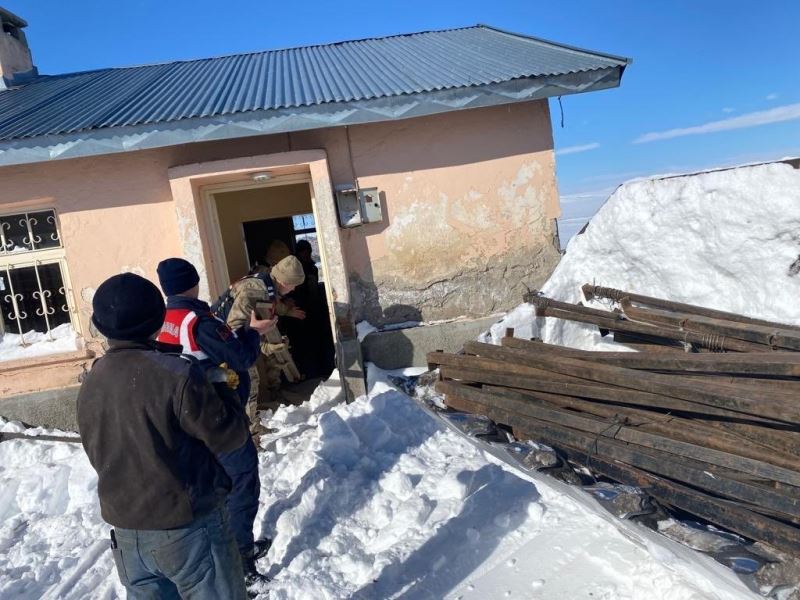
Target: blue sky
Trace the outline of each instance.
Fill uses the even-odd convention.
[[[566,217],[590,212],[617,184],[629,178],[667,172],[678,172],[800,154],[800,67],[797,44],[800,3],[795,0],[735,0],[605,1],[473,0],[290,2],[269,1],[133,0],[122,2],[90,0],[0,0],[3,6],[29,21],[28,35],[39,72],[50,74],[112,66],[166,61],[483,23],[586,48],[632,57],[634,62],[625,73],[621,89],[563,97],[565,127],[561,129],[558,103],[551,101],[559,183]]]

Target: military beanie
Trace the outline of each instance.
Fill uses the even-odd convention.
[[[305,280],[305,274],[301,263],[295,256],[291,255],[279,261],[272,269],[270,275],[273,280],[288,287],[295,287],[301,285]]]

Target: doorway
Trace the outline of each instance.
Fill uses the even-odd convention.
[[[271,181],[268,185],[238,187],[228,186],[209,192],[211,208],[219,233],[221,266],[226,273],[225,281],[232,283],[247,274],[255,264],[276,263],[276,259],[269,256],[275,247],[282,246],[278,259],[288,254],[298,254],[298,242],[303,239],[313,240],[311,256],[301,258],[307,281],[286,298],[292,303],[305,312],[305,319],[281,317],[278,324],[282,334],[288,338],[292,357],[304,379],[300,382],[284,381],[282,391],[285,401],[298,404],[308,399],[319,382],[329,377],[335,366],[335,354],[330,314],[325,286],[325,275],[319,252],[311,189],[307,181]]]

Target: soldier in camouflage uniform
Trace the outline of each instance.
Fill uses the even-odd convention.
[[[305,319],[305,312],[295,307],[291,301],[283,298],[304,282],[305,276],[302,266],[295,256],[289,256],[279,261],[267,274],[265,267],[258,267],[248,276],[234,283],[231,287],[232,304],[227,319],[228,326],[235,329],[250,321],[250,316],[257,304],[264,303],[271,305],[274,316],[286,316],[299,319]],[[279,403],[281,399],[280,391],[282,366],[281,356],[289,354],[285,343],[270,341],[262,337],[261,348],[266,368],[266,386],[269,396],[261,399],[263,403]],[[260,376],[257,369],[254,365],[249,371],[251,379],[250,393],[247,405],[247,413],[253,427],[257,427],[257,408],[259,397]],[[270,318],[270,316],[261,314],[261,318]]]

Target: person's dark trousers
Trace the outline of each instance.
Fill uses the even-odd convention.
[[[240,553],[246,558],[252,555],[254,548],[253,526],[257,511],[260,492],[260,486],[257,451],[251,437],[241,448],[231,452],[218,455],[217,459],[232,481],[232,488],[226,500],[226,505],[230,518],[231,528],[235,537]]]
[[[112,532],[112,549],[119,577],[127,591],[129,599],[138,600],[142,599],[177,600],[181,598],[202,600],[216,598],[242,600],[247,597],[242,563],[224,509],[218,508],[207,514],[196,518],[192,523],[184,527],[166,530],[133,530],[117,528]]]

